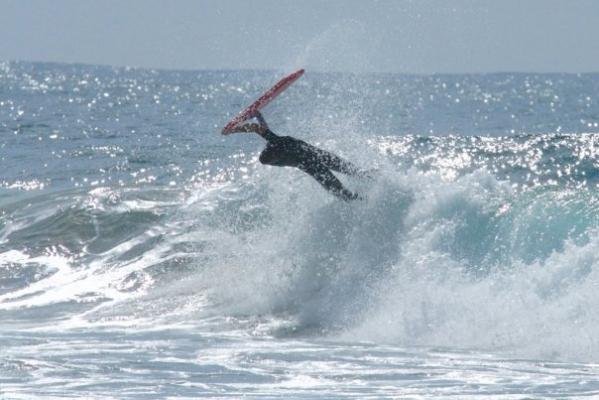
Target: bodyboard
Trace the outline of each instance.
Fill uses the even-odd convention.
[[[233,133],[233,129],[241,123],[253,117],[255,113],[263,108],[304,74],[304,69],[301,69],[283,78],[254,102],[246,108],[226,124],[221,133],[225,135]]]

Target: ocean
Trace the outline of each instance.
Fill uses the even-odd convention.
[[[516,73],[440,75],[320,73],[310,71],[263,111],[273,131],[293,136],[338,154],[370,172],[374,179],[338,177],[363,200],[341,202],[300,170],[262,166],[257,159],[265,141],[255,134],[220,135],[221,126],[288,71],[172,71],[65,64],[0,62],[0,399],[167,399],[171,398],[342,399],[486,399],[593,398],[599,393],[599,74],[550,74]]]

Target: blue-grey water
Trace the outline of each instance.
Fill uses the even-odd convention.
[[[408,76],[388,74],[358,75],[309,72],[264,111],[272,129],[330,149],[373,173],[373,181],[339,177],[365,199],[348,203],[335,199],[299,170],[262,166],[257,159],[264,140],[252,134],[220,135],[221,126],[285,73],[262,71],[166,71],[36,63],[0,63],[0,399],[40,399],[293,398],[409,398],[414,399],[463,398],[498,399],[599,397],[599,75],[513,74]]]

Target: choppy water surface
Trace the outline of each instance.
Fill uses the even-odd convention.
[[[351,203],[339,202],[298,170],[264,167],[256,160],[264,142],[255,135],[220,136],[220,126],[280,76],[277,72],[172,72],[71,65],[2,63],[0,73],[0,397],[10,399],[49,398],[147,399],[212,397],[301,398],[563,398],[599,396],[599,157],[599,75],[551,75],[513,74],[430,76],[320,74],[310,72],[264,112],[275,131],[299,137],[337,153],[374,172],[374,181],[341,178],[366,199]]]

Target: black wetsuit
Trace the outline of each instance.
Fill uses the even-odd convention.
[[[287,136],[279,136],[269,130],[262,136],[269,142],[260,155],[259,159],[262,164],[277,166],[281,166],[296,167],[312,176],[326,189],[338,197],[344,200],[353,200],[359,198],[357,194],[345,189],[342,184],[334,175],[331,170],[350,175],[362,175],[362,173],[357,167],[333,154],[315,147],[303,141]]]

